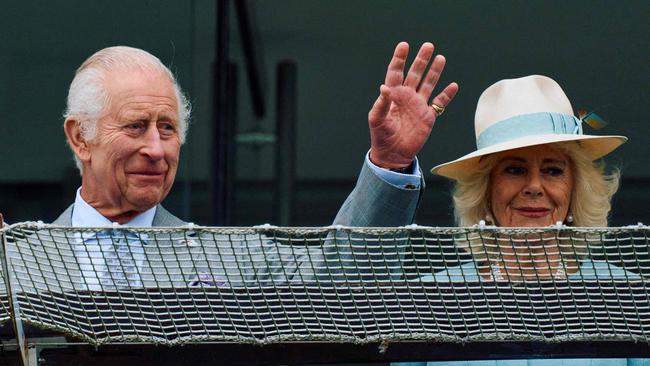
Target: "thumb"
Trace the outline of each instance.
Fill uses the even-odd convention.
[[[369,122],[371,125],[376,124],[385,118],[389,111],[392,100],[390,99],[391,92],[390,88],[382,84],[380,87],[380,94],[369,112],[368,117]]]

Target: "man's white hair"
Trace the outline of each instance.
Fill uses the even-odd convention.
[[[125,46],[116,46],[102,49],[91,56],[76,70],[75,76],[70,86],[67,101],[67,107],[63,118],[74,117],[80,125],[82,137],[89,142],[96,137],[96,122],[102,117],[110,105],[111,97],[106,89],[106,80],[107,74],[114,70],[121,69],[129,70],[136,69],[147,71],[160,72],[168,76],[172,83],[178,104],[179,118],[179,135],[181,143],[184,143],[191,112],[191,105],[178,84],[173,74],[158,58],[143,50]],[[77,168],[82,171],[81,161],[74,155]]]

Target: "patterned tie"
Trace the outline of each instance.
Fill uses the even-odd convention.
[[[79,239],[75,245],[75,251],[80,268],[88,290],[100,291],[126,289],[143,286],[139,272],[145,260],[144,247],[147,242],[147,234],[138,234],[121,230],[114,230],[95,233],[83,233],[78,236]]]

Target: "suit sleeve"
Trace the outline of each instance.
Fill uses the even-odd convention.
[[[298,281],[310,281],[315,280],[329,282],[370,281],[382,281],[401,278],[403,273],[402,265],[404,248],[409,244],[405,241],[392,242],[396,245],[378,245],[376,238],[368,235],[351,234],[348,230],[337,230],[331,232],[323,241],[322,246],[312,246],[308,248],[301,248],[279,244],[275,246],[265,246],[265,263],[273,263],[273,269],[260,269],[257,274],[271,274],[273,282]],[[400,226],[412,223],[422,190],[399,188],[385,181],[375,174],[370,167],[364,164],[355,187],[340,209],[334,221],[336,225],[365,227]]]
[[[420,200],[422,188],[413,189],[399,188],[388,183],[375,174],[365,162],[355,187],[340,209],[334,221],[334,225],[375,227],[400,226],[411,224],[414,220],[416,210]],[[420,186],[424,187],[423,180]]]
[[[383,244],[380,237],[373,235],[354,233],[349,230],[333,230],[326,240],[322,249],[324,261],[322,269],[316,271],[318,280],[339,282],[360,281],[374,282],[401,279],[403,272],[404,252],[409,244],[408,240],[388,240]],[[335,225],[362,227],[404,226],[413,222],[422,191],[420,188],[413,189],[399,188],[383,180],[365,163],[362,169],[355,188],[348,197],[339,211],[334,221]],[[420,186],[425,186],[423,181]]]

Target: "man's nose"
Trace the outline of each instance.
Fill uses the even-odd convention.
[[[528,178],[527,183],[523,191],[524,195],[534,198],[543,196],[543,189],[542,184],[541,177],[539,172],[531,172]]]
[[[144,137],[144,146],[140,149],[141,153],[145,155],[152,160],[159,160],[163,159],[164,155],[164,151],[162,145],[160,134],[156,125],[155,124],[146,129]]]

